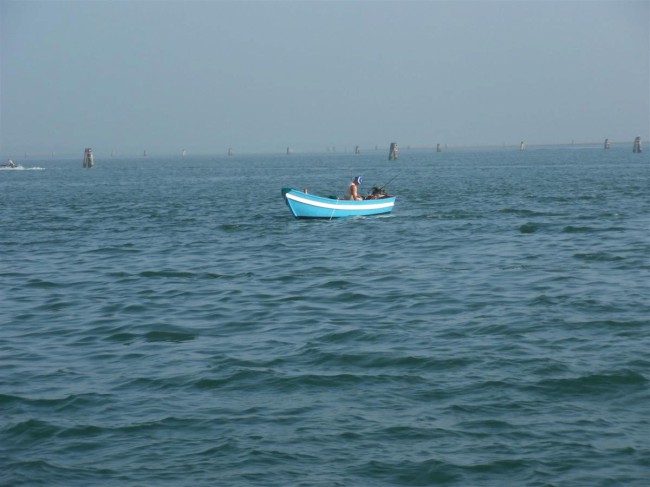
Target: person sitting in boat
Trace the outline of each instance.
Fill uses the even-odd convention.
[[[363,197],[358,194],[358,187],[362,182],[362,176],[356,176],[353,181],[349,184],[346,195],[345,200],[363,200]]]

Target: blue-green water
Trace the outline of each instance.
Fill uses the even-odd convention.
[[[650,285],[649,156],[619,147],[612,149],[471,150],[442,152],[402,151],[398,161],[388,162],[385,153],[275,156],[97,159],[94,170],[81,169],[81,159],[24,161],[25,170],[0,171],[0,480],[2,486],[392,486],[396,485],[503,486],[646,486],[650,473]],[[395,177],[388,190],[399,198],[391,216],[329,221],[295,221],[281,199],[280,188],[292,186],[323,194],[341,193],[355,174],[363,174],[366,189]]]

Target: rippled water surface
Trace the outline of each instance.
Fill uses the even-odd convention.
[[[22,161],[25,170],[0,172],[0,292],[0,485],[309,486],[476,485],[579,486],[646,486],[650,473],[649,205],[649,157],[619,146],[608,151],[598,149],[476,150],[442,152],[402,151],[399,161],[387,161],[384,152],[321,155],[98,159],[93,170],[81,169],[81,160]],[[281,198],[280,188],[290,186],[325,195],[340,193],[355,174],[363,174],[366,188],[393,180],[388,189],[399,198],[391,216],[325,221],[294,220]]]

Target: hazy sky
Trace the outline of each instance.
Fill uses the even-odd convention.
[[[391,141],[414,146],[481,144],[553,143],[612,140],[630,143],[639,134],[646,143],[650,133],[650,1],[255,1],[54,1],[0,0],[0,155],[24,153],[80,153],[89,145],[97,152],[148,153],[224,153],[230,146],[239,152],[282,152],[289,145],[297,151],[322,151],[329,147],[387,148]]]

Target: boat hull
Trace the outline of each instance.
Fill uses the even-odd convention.
[[[313,195],[289,188],[283,188],[282,193],[286,203],[289,207],[294,217],[299,218],[315,218],[326,219],[341,218],[357,216],[367,216],[385,214],[391,212],[395,203],[396,197],[390,197],[372,200],[363,200],[359,201],[347,200],[341,200]]]

